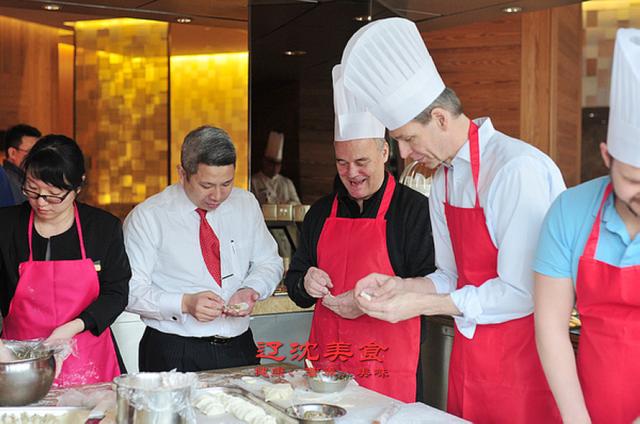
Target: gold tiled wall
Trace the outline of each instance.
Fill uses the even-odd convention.
[[[248,128],[248,52],[197,55],[171,56],[171,179],[174,183],[178,178],[176,167],[179,163],[181,143],[188,132],[202,125],[212,125],[223,129],[228,132],[236,147],[238,157],[234,186],[248,188],[248,155],[249,151]]]
[[[614,42],[617,29],[627,27],[640,28],[640,0],[594,0],[582,3],[584,32],[583,69],[583,94],[582,107],[600,107],[609,105],[609,92]]]
[[[168,23],[131,19],[108,19],[108,20],[76,22],[76,57],[75,62],[76,90],[75,95],[76,137],[88,160],[88,187],[85,195],[88,202],[105,206],[138,203],[163,189],[168,184],[168,72],[169,68],[168,49]]]

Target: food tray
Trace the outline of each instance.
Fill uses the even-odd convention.
[[[221,392],[241,398],[251,403],[264,409],[266,413],[274,417],[279,424],[297,424],[298,420],[292,418],[287,415],[282,408],[277,405],[265,401],[265,400],[243,388],[236,386],[224,386],[222,387],[212,387],[199,390],[195,397],[196,399],[203,394]],[[207,418],[215,419],[215,415]],[[209,422],[216,422],[213,420]]]
[[[90,409],[77,407],[0,407],[0,424],[10,423],[14,424],[73,424],[84,423],[87,419],[90,413]]]

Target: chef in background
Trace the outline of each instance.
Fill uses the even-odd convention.
[[[313,365],[320,369],[333,368],[353,373],[360,385],[406,402],[414,402],[416,398],[416,377],[420,346],[420,317],[393,324],[364,315],[355,300],[353,288],[357,280],[372,272],[403,276],[426,274],[434,270],[428,199],[413,189],[399,184],[385,168],[389,155],[389,146],[385,139],[385,128],[362,104],[344,90],[341,64],[333,68],[335,123],[334,147],[338,174],[333,193],[322,198],[313,205],[304,220],[301,241],[285,280],[289,296],[301,307],[315,306],[309,341],[316,344],[319,352],[325,352],[335,341],[352,345],[353,356],[345,361],[329,361],[322,354]],[[382,348],[381,361],[362,359],[362,350],[368,346]]]
[[[529,144],[510,137],[494,129],[490,118],[469,119],[463,112],[461,102],[453,91],[445,86],[414,23],[403,18],[389,18],[368,24],[352,37],[343,53],[344,84],[390,131],[390,135],[399,141],[401,155],[436,168],[429,200],[437,270],[426,277],[405,279],[376,273],[358,282],[356,288],[358,306],[369,315],[395,323],[419,315],[449,315],[455,318],[455,334],[450,362],[448,393],[448,411],[475,423],[559,423],[560,417],[537,355],[534,335],[532,266],[539,230],[548,207],[565,186],[560,171],[550,158]],[[370,300],[362,292],[373,296]]]
[[[640,132],[640,29],[620,29],[617,34],[613,58],[608,131],[606,143],[600,144],[600,153],[610,174],[573,187],[560,195],[547,214],[541,234],[534,268],[536,285],[535,313],[538,348],[544,369],[564,421],[572,423],[629,423],[640,416],[640,264]],[[579,313],[582,324],[576,363],[566,324],[575,305]]]
[[[290,179],[280,174],[282,163],[284,139],[284,134],[279,132],[271,131],[269,135],[267,144],[262,161],[262,166],[260,171],[252,175],[251,180],[251,190],[258,200],[260,204],[300,204],[300,200],[293,183]]]

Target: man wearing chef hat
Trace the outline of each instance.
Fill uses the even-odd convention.
[[[396,322],[418,315],[446,314],[454,317],[456,329],[449,369],[448,411],[476,423],[547,423],[559,421],[559,415],[536,352],[533,315],[533,277],[531,269],[539,230],[548,207],[565,186],[560,171],[550,158],[532,146],[495,130],[489,118],[471,120],[464,115],[460,101],[453,91],[445,86],[415,25],[407,19],[392,18],[371,23],[364,27],[349,41],[342,58],[345,87],[364,103],[398,141],[402,155],[436,168],[429,202],[438,270],[424,277],[403,279],[382,274],[373,274],[359,281],[356,288],[356,303],[370,316]]]
[[[269,135],[268,140],[263,159],[261,171],[253,175],[251,179],[251,190],[258,200],[260,204],[271,203],[290,204],[301,204],[293,182],[288,178],[280,174],[283,152],[284,134],[272,130]]]
[[[315,203],[305,217],[300,243],[285,279],[289,295],[300,307],[315,307],[309,342],[317,345],[318,360],[314,364],[315,368],[343,370],[354,374],[360,385],[406,402],[414,402],[416,398],[416,374],[420,341],[420,318],[415,318],[392,324],[364,315],[355,302],[353,288],[357,280],[372,272],[404,276],[429,273],[433,270],[433,253],[427,198],[412,189],[397,183],[392,175],[384,170],[390,148],[384,138],[386,128],[354,98],[345,93],[342,83],[342,69],[339,64],[333,71],[335,126],[334,145],[338,175],[334,192]],[[353,356],[344,361],[329,361],[325,354],[335,342],[349,344]],[[368,359],[364,351],[368,348],[380,348],[379,360]]]
[[[610,175],[589,181],[565,191],[554,203],[547,216],[541,233],[534,268],[536,272],[536,331],[540,355],[548,380],[565,422],[630,423],[640,415],[640,285],[640,149],[640,29],[620,29],[617,34],[613,60],[608,134],[606,143],[600,144],[600,152]],[[575,302],[582,323],[577,363],[575,359],[566,326]]]

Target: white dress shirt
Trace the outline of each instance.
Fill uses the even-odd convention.
[[[479,287],[468,285],[456,290],[458,274],[444,212],[445,190],[444,168],[440,167],[435,174],[429,201],[436,257],[437,270],[428,276],[434,283],[438,293],[451,293],[451,298],[463,315],[455,318],[456,326],[464,336],[471,339],[475,332],[476,325],[500,323],[526,316],[533,312],[533,274],[532,267],[540,230],[545,214],[556,196],[566,188],[560,170],[548,156],[527,143],[507,136],[495,130],[489,118],[482,118],[474,121],[479,127],[480,170],[478,188],[480,205],[484,210],[487,226],[492,242],[498,248],[497,277],[486,281]],[[469,145],[468,140],[453,159],[448,173],[449,203],[456,207],[470,208],[475,206],[475,193],[471,169]]]
[[[260,204],[268,203],[297,204],[301,203],[293,183],[290,179],[278,173],[273,177],[269,177],[261,171],[251,176],[251,190],[258,200]]]
[[[124,224],[125,245],[132,267],[128,311],[139,314],[146,325],[163,332],[185,336],[237,336],[246,331],[249,325],[249,317],[219,317],[210,322],[200,322],[190,315],[181,312],[183,294],[211,290],[227,302],[234,293],[241,288],[251,288],[258,292],[261,300],[271,295],[283,276],[283,263],[277,252],[277,245],[267,229],[259,206],[254,196],[245,190],[234,188],[228,198],[216,209],[207,213],[206,218],[220,240],[222,287],[216,283],[207,268],[203,258],[199,240],[200,219],[195,206],[187,196],[181,184],[174,184],[137,206],[127,217]]]

